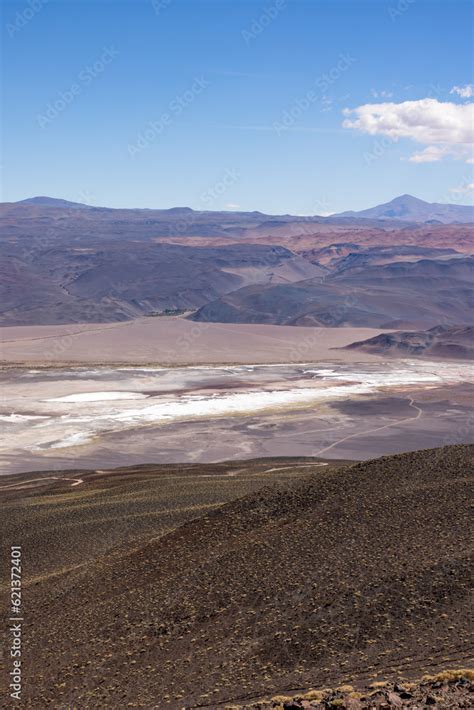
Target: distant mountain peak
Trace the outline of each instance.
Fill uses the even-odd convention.
[[[82,208],[86,209],[91,207],[85,204],[47,196],[35,196],[33,197],[18,201],[16,204],[35,205],[46,207],[67,208],[73,208],[75,209]]]
[[[400,220],[408,222],[429,223],[466,223],[474,221],[474,206],[438,203],[430,203],[408,194],[403,194],[390,201],[362,211],[348,211],[332,215],[332,219],[350,217],[372,219]]]
[[[429,203],[421,199],[407,193],[405,193],[395,198],[388,204],[401,203],[406,203],[424,205],[430,204]]]

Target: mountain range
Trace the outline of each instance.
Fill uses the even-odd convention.
[[[473,209],[467,206],[430,204],[406,195],[386,204],[358,213],[346,212],[328,217],[315,216],[269,215],[260,212],[196,211],[183,207],[162,210],[101,208],[48,197],[36,197],[14,203],[0,203],[0,325],[27,325],[84,322],[107,322],[185,310],[193,320],[206,321],[331,326],[364,326],[417,330],[440,325],[473,325],[473,263],[474,223],[466,221]]]
[[[251,212],[230,212],[237,219],[245,216],[258,217],[266,217],[271,221],[280,220],[284,222],[314,219],[330,222],[345,220],[349,218],[375,220],[400,220],[408,222],[458,223],[468,223],[474,221],[474,206],[442,203],[430,203],[405,193],[387,203],[359,211],[347,211],[326,216],[299,217],[286,214],[277,216],[265,214],[257,211]],[[38,196],[7,204],[27,205],[68,209],[84,209],[95,210],[112,208],[96,207],[91,205],[45,196]],[[174,208],[154,211],[176,215],[191,214],[197,212],[187,207]],[[209,214],[209,211],[198,211],[197,214]],[[217,212],[216,214],[230,214],[227,212]]]

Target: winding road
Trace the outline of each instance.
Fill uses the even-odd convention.
[[[17,483],[9,484],[5,486],[0,486],[0,490],[7,489],[16,488],[20,488],[28,484],[33,483],[50,480],[69,481],[71,482],[71,487],[77,486],[85,482],[80,478],[53,477],[39,477],[41,478],[31,479]]]
[[[411,397],[409,401],[409,406],[416,410],[417,414],[413,417],[409,417],[391,422],[388,424],[378,427],[346,436],[338,440],[314,453],[314,456],[318,456],[332,449],[341,443],[348,440],[383,430],[407,422],[416,420],[420,418],[423,412],[414,402],[414,401]]]

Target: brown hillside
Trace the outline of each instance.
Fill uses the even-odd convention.
[[[263,489],[209,512],[160,537],[114,550],[83,569],[63,572],[39,580],[24,593],[28,608],[29,707],[135,708],[216,708],[225,703],[345,682],[419,674],[443,667],[466,666],[472,647],[467,624],[471,570],[470,557],[472,506],[469,494],[473,471],[473,446],[454,446],[379,459],[338,470],[314,469],[314,474],[302,480]],[[98,504],[106,517],[108,508],[106,495]],[[121,522],[110,515],[108,524],[111,530]],[[31,526],[39,511],[31,507]],[[71,510],[69,525],[75,526],[75,513]]]

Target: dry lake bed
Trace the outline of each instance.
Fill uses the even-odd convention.
[[[357,363],[331,361],[323,362],[177,367],[122,366],[41,368],[11,367],[1,369],[0,425],[2,429],[0,456],[1,473],[93,467],[102,468],[152,462],[209,462],[273,456],[320,456],[324,458],[363,459],[410,450],[473,441],[470,407],[474,390],[474,374],[469,364],[412,360],[379,360]]]

